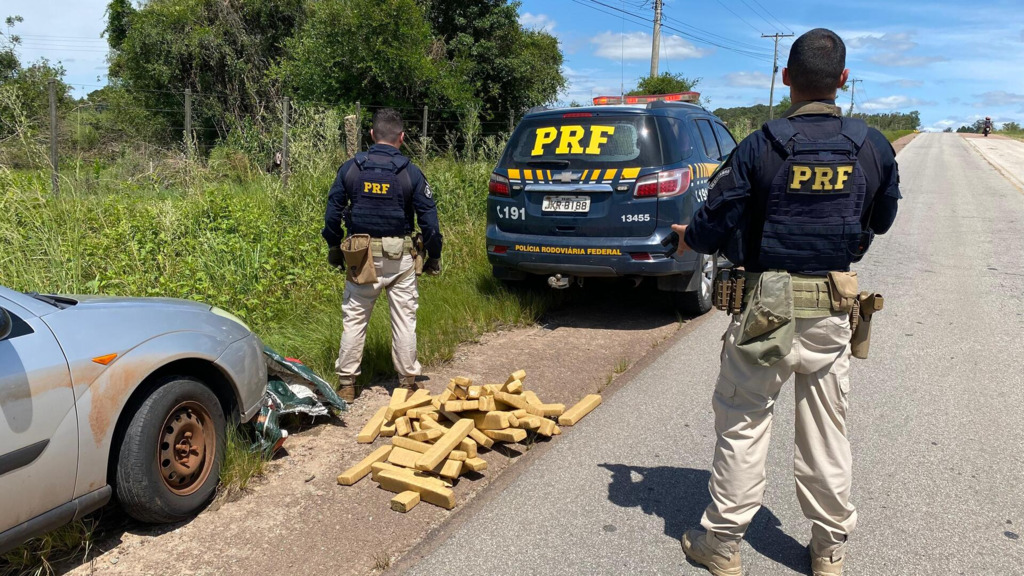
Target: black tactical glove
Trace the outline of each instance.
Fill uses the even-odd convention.
[[[441,262],[440,258],[427,258],[423,265],[423,269],[424,273],[429,275],[436,276],[441,273]]]
[[[337,269],[341,272],[345,272],[346,266],[344,256],[340,246],[329,247],[329,250],[327,258],[328,264]]]

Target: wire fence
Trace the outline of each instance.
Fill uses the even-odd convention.
[[[136,163],[152,172],[154,161],[172,154],[187,162],[201,161],[219,146],[237,144],[256,133],[259,144],[246,147],[253,157],[248,159],[264,171],[278,175],[285,189],[292,174],[295,136],[298,131],[304,140],[312,138],[322,140],[315,148],[332,147],[345,159],[372,146],[369,129],[373,113],[384,108],[393,108],[403,116],[406,134],[403,150],[407,155],[422,158],[437,152],[472,151],[490,137],[488,152],[493,155],[514,128],[518,115],[509,112],[506,119],[480,118],[479,110],[424,106],[366,104],[359,102],[350,105],[312,100],[295,100],[284,96],[274,112],[265,112],[259,116],[258,127],[247,134],[245,128],[221,123],[213,125],[199,111],[206,98],[223,103],[225,94],[164,90],[138,90],[128,98],[146,93],[173,97],[160,99],[162,104],[148,107],[135,102],[127,107],[96,93],[59,109],[56,83],[51,81],[48,88],[49,119],[32,132],[0,139],[0,165],[50,171],[52,194],[60,194],[61,167],[82,170],[83,160],[91,161],[99,172],[100,158],[134,156]],[[319,112],[330,112],[320,126],[316,126],[307,118]],[[146,122],[149,114],[161,122]],[[20,154],[11,154],[10,149],[23,150]],[[312,150],[304,149],[299,153],[312,154]]]

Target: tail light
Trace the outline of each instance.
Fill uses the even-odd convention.
[[[507,178],[496,173],[492,173],[488,185],[489,193],[498,196],[510,196],[509,186],[509,182]]]
[[[691,174],[689,168],[674,170],[664,171],[646,176],[638,180],[634,189],[634,196],[638,198],[650,198],[655,197],[662,198],[676,196],[686,192],[691,182]]]

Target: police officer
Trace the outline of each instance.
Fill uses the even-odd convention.
[[[898,173],[893,150],[882,134],[854,118],[842,118],[835,104],[836,90],[847,82],[844,42],[831,30],[814,29],[799,37],[792,47],[782,81],[791,88],[792,107],[783,116],[744,139],[712,178],[708,199],[688,226],[674,225],[681,238],[679,252],[691,249],[704,254],[722,253],[745,270],[744,314],[735,315],[724,337],[721,369],[713,396],[717,439],[709,488],[712,498],[701,521],[705,531],[691,529],[681,538],[685,554],[717,575],[741,575],[739,544],[760,505],[765,487],[765,466],[774,404],[784,383],[794,374],[796,403],[794,469],[798,498],[805,516],[812,522],[811,565],[814,576],[841,575],[847,540],[858,519],[850,499],[852,454],[847,432],[851,329],[848,310],[836,310],[829,289],[850,289],[849,265],[865,253],[873,235],[887,232],[894,220],[900,195]],[[765,307],[779,314],[764,314]]]
[[[341,166],[329,193],[322,235],[329,247],[328,263],[343,270],[346,264],[340,247],[346,234],[369,234],[376,281],[368,284],[356,284],[350,275],[346,282],[343,299],[343,331],[336,368],[339,379],[339,393],[344,400],[353,401],[358,394],[355,383],[359,374],[368,322],[375,303],[382,290],[386,291],[389,303],[392,331],[392,359],[402,387],[415,388],[415,379],[421,372],[416,349],[416,314],[418,306],[417,276],[412,255],[414,220],[418,221],[427,255],[423,268],[425,274],[440,274],[442,241],[433,193],[421,170],[399,151],[405,136],[401,116],[394,109],[382,109],[374,114],[371,135],[375,143],[367,152],[361,152]]]

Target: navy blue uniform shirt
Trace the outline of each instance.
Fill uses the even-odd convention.
[[[416,220],[423,235],[427,255],[432,258],[441,258],[442,236],[440,232],[437,211],[432,191],[421,170],[410,162],[404,170],[408,171],[412,186],[411,203],[406,205],[406,215],[409,231],[415,230]],[[344,182],[345,176],[354,163],[354,159],[350,159],[339,168],[336,178],[329,192],[325,216],[325,226],[321,234],[330,247],[340,245],[345,236],[345,232],[342,228],[344,217],[352,201]],[[398,149],[388,144],[375,144],[369,149],[368,154],[396,157],[403,157]]]
[[[765,271],[756,260],[761,241],[761,230],[764,222],[765,202],[773,178],[784,162],[780,153],[775,150],[763,130],[758,130],[743,140],[712,178],[706,203],[695,215],[684,236],[685,243],[696,252],[710,254],[722,251],[728,242],[738,234],[749,262],[735,262],[753,273]],[[892,146],[878,130],[869,127],[868,135],[857,156],[867,179],[867,191],[861,219],[862,227],[882,235],[890,229],[897,212],[897,203],[900,198],[898,168]],[[812,140],[826,139],[839,135],[841,120],[834,116],[817,114],[792,116],[790,120],[797,131]],[[821,101],[831,105],[835,101]]]

